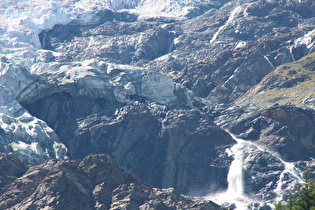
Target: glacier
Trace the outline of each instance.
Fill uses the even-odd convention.
[[[1,117],[0,128],[6,132],[6,146],[2,151],[13,152],[26,162],[32,164],[38,164],[50,158],[66,159],[67,148],[61,143],[53,130],[44,122],[31,115],[19,104],[32,97],[38,97],[38,91],[47,88],[52,84],[68,90],[72,86],[77,83],[82,87],[76,94],[113,98],[119,102],[134,103],[126,97],[136,93],[149,98],[162,104],[166,104],[175,99],[174,91],[183,88],[175,84],[167,77],[153,72],[148,72],[131,67],[114,64],[106,64],[107,74],[114,74],[113,79],[95,76],[102,74],[100,64],[94,65],[96,61],[87,61],[79,65],[84,66],[77,68],[78,64],[66,64],[61,67],[56,63],[45,63],[45,56],[57,56],[61,53],[40,49],[46,43],[40,43],[38,34],[51,28],[57,24],[66,24],[72,21],[78,21],[82,24],[91,24],[95,19],[95,14],[104,9],[122,10],[129,9],[131,13],[137,13],[140,18],[146,18],[162,16],[179,17],[186,14],[189,8],[195,5],[197,1],[186,0],[182,1],[163,1],[145,0],[99,0],[95,1],[87,0],[78,1],[74,0],[63,1],[59,0],[11,1],[7,0],[0,2],[0,77],[0,86],[1,92],[0,101],[1,105],[0,113]],[[50,78],[50,85],[38,86],[38,78]],[[119,76],[112,72],[118,69],[126,69]],[[140,89],[134,86],[141,81]],[[59,78],[61,74],[66,74],[66,78]],[[114,96],[108,92],[113,91]],[[125,78],[133,78],[132,81]],[[185,93],[189,97],[190,93]]]
[[[27,0],[21,1],[10,1],[6,0],[0,2],[0,48],[1,46],[0,57],[5,56],[16,63],[26,65],[33,58],[37,58],[42,53],[40,52],[41,44],[38,35],[40,32],[51,29],[55,24],[66,24],[75,20],[85,24],[91,24],[95,19],[95,14],[104,9],[111,9],[118,10],[129,9],[131,13],[135,13],[139,15],[139,19],[165,16],[170,17],[175,17],[179,18],[187,14],[188,10],[196,5],[205,2],[203,1],[183,0],[179,1],[173,0],[155,1],[157,0],[131,0],[127,1],[121,0],[83,0],[79,1],[71,0],[64,1],[56,0],[41,0],[31,1]]]

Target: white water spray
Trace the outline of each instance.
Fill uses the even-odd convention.
[[[210,195],[206,196],[206,199],[210,199],[219,204],[224,205],[230,204],[234,204],[237,210],[241,210],[248,209],[248,204],[254,202],[253,200],[244,195],[244,183],[243,172],[244,154],[244,150],[248,143],[242,139],[234,138],[237,143],[229,149],[226,150],[229,156],[233,155],[234,159],[231,164],[229,170],[227,179],[228,183],[228,187],[226,191],[214,195]],[[231,133],[232,137],[235,136]]]
[[[284,161],[279,154],[266,148],[262,148],[258,146],[257,147],[260,151],[264,151],[269,153],[271,154],[279,160],[281,161],[285,168],[284,169],[281,173],[279,180],[277,182],[276,186],[277,186],[274,190],[274,192],[278,195],[276,200],[277,202],[281,200],[282,200],[282,195],[284,190],[287,189],[293,189],[294,185],[298,182],[299,183],[303,182],[302,176],[302,172],[293,165],[295,164],[288,162]],[[290,182],[286,176],[289,175],[294,181],[295,182]]]
[[[238,141],[236,145],[235,145],[230,149],[233,155],[234,155],[234,159],[230,166],[230,167],[227,179],[228,181],[228,187],[227,194],[231,196],[232,197],[236,198],[243,195],[243,153],[241,149],[244,145],[243,144],[245,143]]]
[[[257,205],[262,206],[267,202],[271,207],[278,201],[282,199],[282,196],[285,191],[292,190],[295,183],[302,181],[302,174],[299,170],[295,168],[293,163],[286,162],[281,158],[279,154],[271,150],[266,147],[258,145],[252,142],[243,140],[238,138],[233,134],[227,131],[233,138],[237,143],[229,149],[226,150],[229,156],[233,155],[234,159],[231,164],[229,170],[227,179],[228,183],[227,191],[215,194],[211,194],[205,197],[205,199],[211,200],[219,204],[224,206],[228,206],[234,203],[236,210],[252,209],[256,209]],[[244,193],[244,176],[243,178],[244,171],[248,166],[251,167],[250,162],[255,157],[260,153],[266,153],[272,157],[276,158],[280,162],[284,165],[284,169],[281,171],[280,176],[278,180],[272,189],[267,189],[269,190],[277,195],[276,198],[272,199],[268,201],[263,201],[262,198],[254,197],[252,195],[248,195]]]
[[[293,54],[293,47],[295,46],[290,46],[290,48],[289,49],[292,60],[292,61],[296,61]]]

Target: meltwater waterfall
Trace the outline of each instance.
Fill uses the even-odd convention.
[[[234,158],[230,166],[227,179],[228,183],[228,187],[226,191],[208,195],[205,198],[227,207],[234,207],[239,210],[254,209],[261,209],[262,206],[266,207],[273,208],[277,201],[282,200],[284,194],[288,194],[293,188],[296,182],[302,182],[301,173],[293,164],[294,163],[286,162],[281,158],[279,154],[265,147],[252,142],[237,138],[235,135],[227,131],[237,143],[225,151]]]
[[[235,209],[242,210],[247,209],[247,205],[255,201],[245,195],[244,194],[244,179],[243,175],[244,167],[244,156],[246,148],[249,143],[241,139],[236,138],[234,135],[228,132],[235,140],[237,143],[229,149],[226,150],[229,156],[233,156],[234,159],[231,164],[229,170],[227,179],[228,183],[228,187],[226,191],[215,194],[212,194],[205,197],[208,199],[215,201],[215,202],[224,206],[234,205]]]
[[[242,147],[243,147],[245,143],[241,141],[237,141],[237,145],[236,143],[231,149],[227,151],[229,154],[234,156],[234,159],[230,166],[228,176],[227,178],[228,182],[228,188],[226,193],[228,194],[230,198],[236,198],[243,195],[243,156]]]

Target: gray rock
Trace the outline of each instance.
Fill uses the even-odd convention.
[[[80,162],[67,160],[60,161],[54,160],[50,160],[41,165],[30,167],[28,171],[23,175],[19,172],[14,174],[15,181],[9,183],[5,183],[7,186],[0,198],[0,208],[36,209],[40,209],[44,208],[49,209],[111,209],[165,209],[225,209],[209,201],[194,201],[181,195],[172,188],[166,189],[160,189],[154,188],[140,180],[137,176],[129,172],[123,171],[108,155],[91,155]],[[1,155],[2,158],[16,159],[14,162],[23,166],[22,162],[12,155]],[[8,179],[3,177],[11,173],[8,170],[6,174],[1,174],[1,180]],[[9,161],[2,162],[6,169],[11,162]]]
[[[60,156],[65,157],[66,146],[70,158],[82,159],[92,153],[108,153],[124,168],[137,173],[155,187],[175,187],[181,192],[196,195],[226,189],[228,185],[226,179],[232,158],[226,152],[236,142],[221,128],[228,128],[240,137],[277,150],[285,160],[304,160],[299,165],[301,169],[312,168],[314,129],[313,110],[291,106],[277,106],[259,109],[248,106],[252,95],[242,98],[246,92],[254,88],[262,91],[294,87],[303,82],[311,81],[312,77],[298,74],[294,69],[286,75],[269,76],[281,65],[297,60],[314,51],[314,1],[303,1],[227,0],[209,2],[191,10],[185,17],[179,19],[163,17],[139,20],[138,16],[127,11],[105,10],[91,16],[91,23],[76,21],[63,25],[56,25],[52,29],[38,34],[43,49],[37,58],[21,61],[22,68],[7,68],[10,62],[2,56],[1,83],[7,88],[3,93],[13,87],[12,104],[5,101],[4,106],[17,104],[18,112],[8,106],[11,116],[2,118],[5,123],[0,132],[1,142],[7,142],[0,147],[0,151],[7,152],[16,147],[18,138],[26,141],[29,149],[45,137],[39,144],[48,155],[29,154],[24,157],[34,164],[59,155],[54,146],[54,141],[60,149]],[[46,204],[54,205],[58,203],[65,208],[137,208],[150,209],[199,208],[196,203],[181,207],[173,202],[183,199],[173,190],[156,190],[144,183],[134,182],[135,176],[115,169],[110,160],[105,158],[117,176],[109,184],[102,177],[112,177],[111,172],[102,172],[90,165],[95,160],[83,161],[78,169],[74,161],[48,162],[55,171],[62,167],[61,173],[56,173],[57,181],[50,185],[44,182],[45,189],[36,187],[39,182],[32,182],[29,173],[25,180],[29,193],[18,180],[8,188],[26,195],[32,199],[20,201],[18,195],[3,194],[3,206],[12,206],[18,208],[24,206],[43,208]],[[244,152],[249,159],[243,158],[246,189],[246,193],[259,195],[261,199],[273,202],[278,195],[273,194],[277,188],[277,180],[283,178],[284,163],[274,156],[255,148]],[[14,120],[27,111],[28,110],[42,127],[35,132],[39,134],[36,139],[26,135],[27,127],[23,127],[21,135],[14,134]],[[65,190],[65,199],[71,199],[77,192],[79,200],[85,198],[85,203],[72,203],[50,194],[57,187]],[[230,105],[239,98],[244,99],[241,108]],[[314,97],[302,98],[309,107],[314,104]],[[299,63],[312,71],[313,62]],[[68,181],[66,176],[70,173],[69,188],[60,184]],[[49,127],[53,129],[46,138],[44,130]],[[45,176],[51,177],[49,170],[40,171]],[[284,177],[288,185],[293,183],[292,178]],[[260,89],[261,82],[265,82],[267,87]],[[46,196],[41,200],[41,189]],[[250,204],[252,208],[258,208],[256,204]],[[270,105],[278,100],[269,100]],[[11,147],[11,137],[15,147]],[[75,167],[75,173],[70,172]],[[216,118],[216,125],[212,118]]]
[[[44,98],[29,105],[25,105],[31,113],[48,121],[58,134],[69,150],[69,158],[83,158],[91,153],[106,153],[111,155],[123,168],[137,173],[146,181],[155,186],[164,187],[174,186],[182,192],[203,192],[209,190],[209,186],[213,185],[220,189],[227,186],[225,177],[226,177],[229,161],[224,164],[209,166],[228,147],[234,142],[229,135],[215,125],[208,116],[199,111],[187,109],[181,110],[171,109],[155,104],[147,104],[127,105],[102,99],[95,100],[85,97],[70,97],[64,94],[59,94]],[[49,104],[56,103],[56,109],[42,109]],[[55,116],[51,122],[49,116]],[[70,115],[64,115],[70,110]],[[216,178],[217,182],[211,182]],[[67,107],[68,111],[62,108]]]
[[[236,134],[240,137],[244,139],[257,142],[266,145],[279,153],[284,160],[292,161],[307,160],[315,156],[313,147],[315,138],[314,127],[314,110],[310,108],[303,108],[292,105],[275,105],[268,108],[263,108],[255,111],[255,114],[249,114],[245,113],[238,116],[238,120],[229,124],[230,131]]]

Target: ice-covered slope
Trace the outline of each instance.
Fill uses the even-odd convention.
[[[0,137],[1,141],[0,150],[2,152],[14,152],[19,157],[27,163],[32,164],[38,164],[44,162],[45,160],[53,158],[62,159],[66,159],[67,148],[61,143],[53,130],[43,121],[36,118],[31,115],[18,103],[16,99],[22,89],[26,88],[30,83],[34,82],[34,80],[23,67],[15,67],[12,65],[0,61]]]
[[[116,0],[99,0],[95,1],[89,0],[83,0],[79,1],[73,0],[62,1],[58,0],[40,0],[30,1],[26,0],[20,1],[14,1],[4,0],[0,2],[0,56],[5,55],[16,62],[26,64],[24,59],[29,58],[36,58],[41,53],[37,51],[42,47],[37,35],[42,31],[51,29],[55,24],[66,24],[73,20],[77,20],[84,24],[91,24],[95,19],[95,13],[106,8],[118,10],[123,9],[131,9],[132,12],[137,14],[141,17],[158,17],[162,16],[175,17],[180,17],[186,14],[191,7],[202,1],[183,0],[179,1],[173,0],[158,1],[154,0],[136,0],[132,1]]]
[[[93,94],[97,97],[113,98],[121,102],[128,103],[128,95],[139,94],[161,103],[167,103],[175,98],[174,91],[179,88],[168,78],[159,74],[139,71],[126,71],[126,77],[132,77],[132,81],[116,76],[115,81],[105,79],[101,77],[94,75],[97,70],[88,65],[82,68],[65,65],[59,70],[59,64],[35,64],[46,60],[48,56],[58,56],[58,53],[42,50],[38,34],[43,31],[51,29],[55,24],[66,24],[72,21],[76,20],[82,24],[90,24],[94,22],[96,13],[106,8],[117,10],[124,9],[132,9],[132,12],[148,17],[165,16],[179,17],[191,6],[196,3],[192,1],[161,1],[157,2],[152,0],[142,1],[126,1],[100,0],[96,1],[86,0],[79,1],[71,0],[64,1],[56,0],[13,1],[5,0],[0,2],[0,50],[1,64],[0,81],[1,93],[0,97],[1,107],[0,113],[1,117],[0,126],[4,133],[1,137],[4,142],[1,152],[14,152],[27,162],[33,164],[40,163],[49,158],[55,158],[62,159],[66,158],[67,149],[59,140],[53,130],[44,122],[30,115],[19,103],[31,97],[40,97],[39,90],[45,89],[53,92],[60,91],[60,88],[49,90],[53,85],[63,87],[67,89],[77,82],[82,86],[78,94]],[[40,77],[44,82],[46,77],[51,79],[51,85],[37,84]],[[107,71],[112,74],[117,68],[113,66],[108,66]],[[66,74],[70,79],[60,78],[60,74]],[[135,87],[138,83],[142,86]]]

